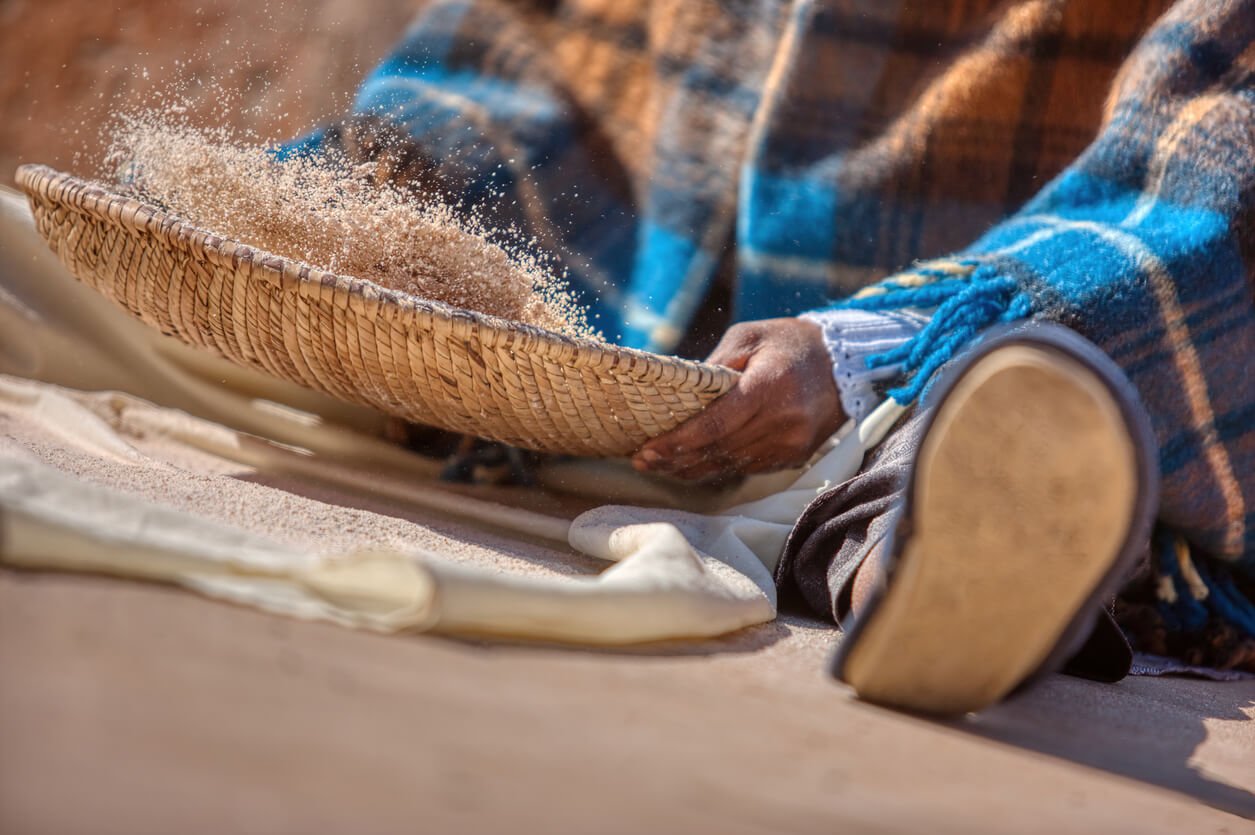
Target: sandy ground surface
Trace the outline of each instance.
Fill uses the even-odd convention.
[[[1139,679],[1111,688],[1059,677],[1022,699],[960,724],[934,724],[861,705],[819,673],[833,635],[816,624],[794,618],[717,643],[614,654],[360,634],[320,624],[296,623],[151,587],[88,578],[4,574],[0,574],[0,830],[7,832],[373,832],[406,831],[638,832],[931,831],[976,832],[1241,832],[1255,825],[1193,800],[1252,815],[1252,685]]]
[[[1255,684],[1133,678],[1115,687],[1056,677],[1018,700],[963,722],[939,724],[862,705],[822,673],[837,631],[798,615],[718,640],[606,652],[408,636],[385,637],[264,615],[165,588],[91,577],[1,572],[0,585],[0,831],[25,833],[502,831],[542,832],[1026,831],[1255,832]],[[152,436],[122,435],[156,466],[120,465],[18,413],[0,419],[0,435],[61,470],[318,550],[367,541],[422,544],[470,562],[496,561],[514,571],[585,573],[596,567],[584,558],[369,494],[260,471]]]

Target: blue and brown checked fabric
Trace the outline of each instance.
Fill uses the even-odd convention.
[[[1034,316],[1065,322],[1100,345],[1128,372],[1152,414],[1161,448],[1164,538],[1182,542],[1209,579],[1200,586],[1180,571],[1179,548],[1156,548],[1158,599],[1167,613],[1187,596],[1213,615],[1255,628],[1247,593],[1255,566],[1255,0],[637,0],[436,1],[427,3],[400,44],[362,84],[354,110],[396,123],[462,200],[482,204],[559,258],[607,337],[624,344],[671,352],[689,329],[718,313],[703,303],[719,281],[736,320],[795,314],[836,303],[871,309],[932,309],[930,327],[883,362],[904,367],[892,396],[911,401],[923,392],[932,371],[992,323]],[[327,135],[314,134],[290,148],[317,149]]]

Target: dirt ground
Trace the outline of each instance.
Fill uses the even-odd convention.
[[[1110,686],[1057,676],[1012,702],[960,722],[935,723],[858,703],[824,672],[838,630],[797,613],[719,639],[606,650],[409,635],[382,636],[268,615],[163,587],[105,578],[0,571],[0,833],[303,832],[916,832],[1255,832],[1255,683],[1135,678]],[[380,489],[386,472],[366,462],[355,466],[377,478],[323,483],[262,462],[252,466],[193,446],[120,413],[84,438],[72,430],[81,414],[0,408],[0,444],[80,479],[314,553],[355,547],[417,545],[445,559],[536,576],[586,574],[602,566],[557,544],[522,539],[478,516],[456,517]],[[494,501],[537,507],[535,489],[494,488]],[[574,510],[553,494],[546,513],[568,516]],[[439,486],[414,474],[411,483]]]
[[[833,633],[818,624],[793,618],[715,643],[618,653],[367,635],[320,624],[294,622],[203,600],[172,590],[84,577],[3,574],[0,580],[0,831],[17,833],[278,832],[965,832],[1242,832],[1255,826],[1235,815],[1255,816],[1255,684],[1139,679],[1108,687],[1059,676],[1023,698],[965,723],[934,723],[861,705],[820,673]]]
[[[1255,737],[1255,683],[1131,678],[1114,687],[1056,676],[1021,698],[962,722],[936,723],[860,704],[823,672],[837,629],[797,614],[723,638],[604,651],[406,635],[387,637],[266,615],[165,588],[93,577],[0,572],[0,833],[292,832],[820,832],[1255,832]],[[323,483],[191,450],[167,435],[119,430],[114,439],[135,451],[125,466],[51,423],[0,410],[0,441],[81,479],[310,549],[416,542],[451,559],[532,574],[586,573],[600,566],[567,550],[378,494],[372,488]],[[497,489],[498,502],[533,492]]]

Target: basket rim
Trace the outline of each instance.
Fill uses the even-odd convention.
[[[686,378],[699,389],[727,391],[741,374],[726,367],[553,332],[540,327],[458,307],[381,286],[372,281],[330,272],[199,227],[176,214],[141,200],[111,191],[103,184],[83,179],[41,164],[23,164],[16,169],[15,182],[28,197],[56,204],[139,233],[150,234],[196,258],[236,271],[251,262],[253,278],[259,275],[273,285],[334,303],[337,307],[358,306],[370,315],[383,315],[396,324],[429,329],[426,319],[447,321],[453,334],[467,336],[474,330],[484,347],[523,351],[574,366],[627,374],[643,382],[680,382],[673,377]]]

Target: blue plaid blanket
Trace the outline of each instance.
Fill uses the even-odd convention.
[[[1143,395],[1162,449],[1164,547],[1155,550],[1165,617],[1186,619],[1200,607],[1255,635],[1255,613],[1246,594],[1255,569],[1255,0],[1077,0],[889,2],[882,0],[556,0],[435,0],[426,4],[404,39],[362,83],[354,109],[397,124],[421,151],[434,175],[469,203],[481,203],[559,258],[598,326],[614,342],[672,352],[687,332],[714,322],[791,315],[826,305],[934,308],[930,327],[883,362],[903,362],[904,377],[890,394],[907,402],[920,394],[935,369],[992,323],[1034,316],[1065,322],[1101,346],[1121,365]],[[319,148],[329,135],[320,131],[289,146],[295,152]]]

